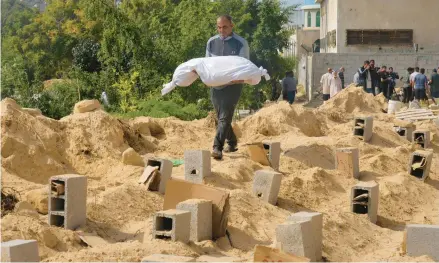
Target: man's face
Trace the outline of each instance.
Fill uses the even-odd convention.
[[[392,73],[393,71],[393,69],[391,68],[389,68],[389,73]]]
[[[370,62],[370,67],[374,67],[375,63],[373,60],[371,61]]]
[[[225,38],[231,35],[233,30],[233,24],[228,20],[224,18],[219,18],[217,21],[217,29],[219,34],[224,38]]]

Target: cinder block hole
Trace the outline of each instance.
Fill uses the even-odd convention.
[[[398,136],[405,136],[406,134],[406,129],[400,129],[396,132],[400,135]]]
[[[157,234],[156,236],[155,234],[155,238],[158,239],[169,240],[172,238],[170,236]]]
[[[264,195],[261,193],[257,193],[257,197],[260,198]]]
[[[357,126],[364,127],[365,121],[364,119],[356,119],[355,122],[355,126]]]
[[[52,215],[51,213],[50,218],[51,225],[53,225],[59,227],[63,227],[64,225],[64,216],[56,215]]]
[[[192,169],[190,174],[193,175],[199,175],[199,171],[196,169]]]
[[[364,129],[355,128],[354,131],[354,135],[357,136],[363,136],[364,134]]]
[[[51,203],[51,211],[64,211],[65,209],[65,199],[52,197],[50,201]]]
[[[368,207],[367,205],[357,204],[353,204],[353,212],[359,214],[367,214],[368,212]],[[354,198],[360,195],[367,193],[369,193],[369,191],[361,189],[354,189]],[[369,198],[366,199],[368,200],[364,199],[366,203],[367,201],[368,203]],[[363,202],[363,200],[360,201]],[[354,202],[353,200],[352,202]]]
[[[423,177],[424,173],[424,166],[416,169],[411,168],[411,175],[416,177],[420,179]],[[418,155],[414,155],[413,158],[411,165],[415,164],[413,163],[418,163],[422,161],[423,157]]]
[[[424,148],[425,142],[425,134],[423,133],[415,133],[414,137],[414,141],[419,145]]]
[[[173,220],[172,218],[162,217],[156,217],[156,231],[171,231],[173,227]]]
[[[162,169],[161,168],[162,162],[154,160],[148,160],[147,165],[148,166],[159,167],[158,170]]]
[[[65,181],[57,180],[52,180],[51,183],[51,190],[54,195],[58,195],[58,190],[61,190],[56,187],[58,185],[64,186],[61,193],[60,194],[60,195],[64,195],[65,187]]]
[[[268,144],[263,144],[263,146],[267,156],[267,158],[269,158],[270,150],[270,145]]]

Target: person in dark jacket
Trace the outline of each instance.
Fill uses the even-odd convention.
[[[222,159],[223,155],[222,153],[226,139],[229,146],[223,151],[228,152],[233,152],[237,151],[237,139],[232,128],[232,121],[234,112],[241,95],[243,87],[243,81],[234,81],[227,85],[219,87],[212,87],[210,90],[211,99],[218,118],[218,123],[216,135],[214,141],[212,156],[215,159]],[[217,29],[219,34],[209,39],[207,43],[206,52],[206,57],[221,56],[240,56],[249,59],[249,47],[247,41],[233,32],[234,25],[232,21],[232,17],[228,15],[224,15],[217,18]]]
[[[403,82],[403,90],[404,94],[403,101],[404,103],[408,103],[413,100],[413,91],[410,82],[410,76],[414,71],[414,69],[412,67],[408,67],[405,75],[401,77],[401,79]]]
[[[365,60],[363,66],[358,69],[359,78],[359,82],[358,86],[359,86],[363,87],[364,91],[370,93],[372,93],[372,86],[373,88],[371,76],[369,70],[370,66],[370,62]]]
[[[372,58],[372,60],[370,60],[370,64],[369,71],[371,76],[372,84],[372,92],[375,96],[376,95],[383,91],[380,91],[379,89],[380,83],[380,79],[378,73],[380,69],[378,68],[380,67],[375,67],[375,62]]]
[[[287,101],[291,104],[294,102],[297,91],[297,81],[294,77],[294,73],[292,71],[288,71],[287,73],[286,71],[285,77],[282,81],[282,86],[283,94],[287,94]]]
[[[345,68],[343,67],[342,66],[339,70],[338,74],[339,78],[341,81],[342,85],[342,89],[346,88],[345,87],[345,81],[344,76]]]

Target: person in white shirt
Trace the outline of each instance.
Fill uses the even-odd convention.
[[[357,71],[354,75],[353,79],[353,83],[357,85],[359,84],[359,72]]]
[[[333,98],[336,94],[342,90],[342,82],[338,75],[338,74],[335,70],[333,73],[332,79],[331,77],[329,82],[330,84],[330,98]]]
[[[324,101],[327,101],[330,97],[330,86],[329,82],[332,77],[332,72],[334,71],[330,68],[328,68],[328,72],[323,75],[322,75],[320,83],[322,84],[323,98]]]
[[[419,71],[419,67],[415,67],[415,71],[414,72],[410,74],[410,84],[412,91],[412,93],[415,87],[415,79],[416,75],[420,74]]]

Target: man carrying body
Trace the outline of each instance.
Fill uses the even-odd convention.
[[[325,101],[329,100],[330,96],[330,84],[329,82],[332,77],[332,69],[330,68],[328,68],[328,72],[323,75],[322,75],[320,83],[322,84],[323,100]]]
[[[439,106],[439,74],[437,73],[437,69],[433,69],[433,73],[429,82],[432,99],[433,97],[434,99]]]
[[[243,87],[243,81],[237,81],[221,87],[212,87],[210,90],[211,99],[217,115],[218,121],[218,125],[213,147],[212,157],[216,159],[222,159],[222,153],[226,139],[227,139],[228,147],[223,151],[228,152],[233,152],[237,151],[237,139],[232,128],[232,120],[234,112],[241,95]],[[206,57],[223,56],[230,56],[228,55],[240,56],[249,59],[249,47],[247,41],[233,32],[234,25],[231,17],[227,15],[224,15],[217,18],[217,29],[219,34],[209,39],[207,43],[206,52]]]

